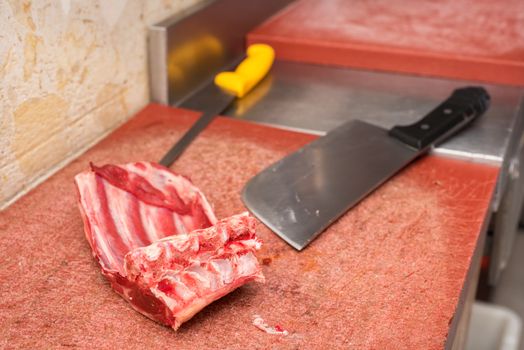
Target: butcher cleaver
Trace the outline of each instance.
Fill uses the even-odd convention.
[[[490,98],[486,90],[480,87],[466,87],[455,90],[450,97],[424,117],[414,124],[405,126],[395,126],[389,130],[358,120],[352,120],[340,126],[295,152],[268,167],[249,181],[243,190],[242,197],[247,208],[267,226],[297,250],[301,250],[333,222],[367,195],[408,164],[425,153],[433,146],[445,140],[469,124],[485,112],[489,105]]]

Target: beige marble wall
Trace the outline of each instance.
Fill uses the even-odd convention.
[[[5,207],[37,183],[41,181],[124,121],[147,103],[149,95],[147,73],[146,26],[194,4],[197,0],[50,0],[28,1],[13,0],[0,2],[0,209]]]

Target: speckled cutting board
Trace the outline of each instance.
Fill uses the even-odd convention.
[[[196,119],[197,113],[151,104],[129,122],[0,214],[0,348],[37,348],[215,349],[370,349],[443,349],[490,201],[499,168],[432,156],[421,159],[388,182],[339,220],[302,252],[297,252],[260,224],[258,233],[265,243],[259,255],[267,280],[266,284],[250,283],[209,306],[175,332],[140,315],[113,291],[102,276],[84,236],[81,217],[77,208],[73,176],[88,167],[89,160],[99,164],[158,159]],[[220,117],[205,130],[173,167],[175,171],[188,175],[204,191],[220,218],[245,210],[238,194],[247,180],[268,165],[312,140],[314,136],[276,129]],[[256,313],[272,325],[279,324],[291,333],[287,336],[268,335],[250,323]]]
[[[516,85],[524,86],[524,22],[522,18],[524,11],[524,0],[506,0],[495,2],[488,0],[422,0],[362,1],[332,0],[328,1],[298,0],[253,31],[248,36],[248,43],[264,42],[274,46],[278,59],[370,69]]]

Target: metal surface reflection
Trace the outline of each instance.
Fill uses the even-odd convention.
[[[243,193],[243,200],[255,215],[282,238],[298,250],[303,248],[338,217],[399,170],[399,164],[406,164],[420,155],[424,151],[417,151],[408,147],[392,138],[387,137],[387,131],[383,129],[361,121],[355,120],[347,123],[329,133],[327,137],[320,138],[300,150],[281,160],[253,178],[246,186]]]

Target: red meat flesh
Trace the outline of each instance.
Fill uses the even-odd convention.
[[[219,221],[214,227],[165,238],[146,247],[133,250],[126,255],[124,266],[128,280],[135,282],[142,288],[148,290],[168,307],[174,320],[172,327],[176,328],[210,303],[249,281],[254,280],[262,282],[264,279],[254,252],[260,248],[261,243],[255,235],[255,219],[245,213]]]
[[[253,252],[261,246],[255,235],[255,220],[247,215],[238,216],[218,222],[210,205],[201,191],[186,178],[160,165],[146,162],[138,162],[121,165],[91,166],[90,170],[78,174],[75,179],[79,195],[79,207],[84,223],[85,233],[94,255],[113,288],[139,312],[156,321],[176,328],[206,305],[250,280],[263,278]],[[210,278],[207,285],[199,279],[189,283],[190,277],[199,278]],[[151,253],[158,250],[156,260]],[[181,278],[186,289],[177,281]],[[196,296],[189,299],[189,291]],[[124,269],[124,256],[127,265]]]

